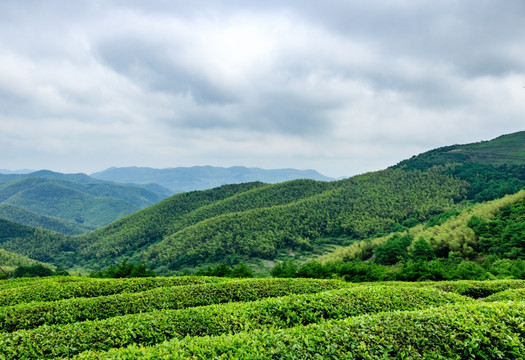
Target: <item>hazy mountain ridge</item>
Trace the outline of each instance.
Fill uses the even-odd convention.
[[[198,190],[202,190],[214,188],[222,185],[258,181],[265,183],[276,183],[299,179],[307,179],[323,181],[330,181],[335,179],[323,175],[314,170],[280,169],[274,169],[270,170],[258,168],[249,168],[241,166],[237,166],[228,168],[208,166],[196,166],[192,167],[184,167],[157,169],[145,167],[114,167],[90,175],[95,178],[122,183],[130,183],[141,184],[156,183],[171,190],[175,193]]]

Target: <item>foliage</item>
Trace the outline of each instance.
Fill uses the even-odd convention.
[[[504,135],[490,141],[485,141],[463,145],[455,145],[438,148],[400,162],[395,167],[407,169],[414,169],[423,170],[437,165],[474,163],[497,166],[506,165],[523,165],[525,157],[525,131]]]
[[[153,277],[157,274],[152,270],[147,268],[146,264],[128,264],[125,260],[116,267],[110,265],[108,269],[102,271],[92,272],[89,277],[98,278],[126,278],[149,277]]]
[[[375,262],[365,262],[358,260],[346,262],[325,262],[311,261],[298,266],[293,262],[281,263],[288,269],[294,270],[287,272],[279,269],[273,277],[297,277],[326,279],[338,277],[350,282],[366,282],[399,280],[403,281],[478,280],[501,278],[514,279],[525,279],[525,261],[519,260],[507,260],[503,262],[499,260],[494,262],[490,260],[479,264],[469,260],[459,259],[436,259],[429,261],[415,261],[411,260],[391,266],[379,264]]]
[[[517,194],[508,195],[500,199],[465,207],[455,214],[447,214],[446,219],[430,219],[427,224],[421,224],[402,232],[363,241],[357,242],[347,247],[339,249],[322,257],[321,262],[347,261],[358,259],[367,259],[374,250],[386,243],[392,238],[397,238],[405,236],[410,236],[416,240],[407,248],[408,256],[417,262],[419,255],[414,255],[423,249],[418,247],[427,245],[417,243],[423,240],[429,244],[432,250],[426,249],[428,257],[437,257],[443,259],[453,258],[475,260],[481,263],[486,255],[508,256],[514,254],[515,259],[519,253],[520,239],[520,227],[524,223],[520,220],[523,213],[523,205],[525,197],[525,191],[521,190]],[[505,242],[509,248],[505,251],[489,251],[490,245],[490,236],[494,236],[496,240],[500,238],[509,240]],[[487,229],[502,229],[506,223],[510,225],[503,238],[503,233],[490,235]],[[486,221],[495,225],[491,227],[481,227]],[[493,224],[491,219],[495,219]]]
[[[435,258],[435,254],[434,251],[428,242],[421,236],[418,241],[414,241],[412,249],[410,253],[410,258],[415,261],[429,261]]]
[[[334,235],[356,238],[362,238],[388,230],[395,222],[414,217],[421,221],[434,214],[452,206],[455,200],[460,199],[464,184],[434,172],[419,173],[389,170],[363,175],[333,183],[333,188],[317,195],[287,204],[226,214],[210,218],[182,229],[166,237],[161,241],[151,246],[146,252],[147,259],[157,264],[168,264],[174,269],[187,265],[219,260],[225,256],[233,253],[245,256],[273,259],[280,250],[291,249],[298,250],[309,247],[311,241],[320,237]]]
[[[287,261],[281,262],[275,265],[270,272],[271,276],[278,278],[293,278],[297,276],[297,267],[294,261],[288,260],[290,261]]]
[[[254,277],[254,273],[246,264],[242,263],[232,267],[225,263],[222,263],[212,268],[210,265],[206,268],[202,268],[198,270],[195,274],[197,276],[214,276],[219,277],[242,278],[250,278]]]
[[[0,214],[3,218],[27,225],[41,227],[69,234],[78,234],[109,223],[125,215],[154,204],[165,198],[165,194],[152,191],[138,185],[123,185],[94,179],[82,174],[72,174],[68,175],[46,171],[41,171],[33,173],[8,177],[0,176]]]
[[[98,351],[135,344],[143,344],[152,345],[167,340],[188,337],[237,333],[247,330],[285,328],[321,322],[327,319],[341,319],[352,316],[386,311],[423,309],[429,306],[436,306],[460,302],[467,303],[473,300],[454,294],[449,294],[433,289],[425,289],[391,288],[379,286],[370,286],[324,292],[315,294],[297,295],[267,299],[251,302],[241,302],[178,310],[171,310],[114,317],[106,320],[90,321],[62,326],[42,327],[28,331],[20,331],[10,334],[5,334],[0,341],[0,352],[12,349],[9,358],[33,357],[44,358],[49,357],[68,356],[85,350]],[[64,343],[66,337],[69,341]]]
[[[51,276],[55,274],[53,270],[48,267],[44,266],[40,264],[35,264],[37,265],[21,266],[17,267],[14,271],[13,276],[14,278],[25,277],[42,277]]]
[[[471,218],[467,225],[473,229],[478,239],[479,248],[483,253],[496,255],[503,258],[516,259],[525,259],[525,198],[513,204],[505,207],[501,209],[494,219],[484,221],[478,217],[474,216]]]
[[[392,265],[405,260],[408,256],[408,252],[407,247],[412,243],[413,239],[410,235],[400,236],[397,234],[395,234],[387,240],[384,244],[378,246],[374,251],[375,257],[374,261],[379,264],[386,265]]]
[[[488,358],[522,359],[525,355],[525,334],[522,323],[516,320],[525,317],[525,303],[508,304],[502,303],[469,303],[450,305],[422,310],[398,312],[394,311],[330,321],[287,329],[271,330],[257,330],[231,335],[204,337],[190,337],[180,340],[175,340],[151,347],[131,346],[127,348],[112,350],[105,354],[98,352],[85,352],[76,359],[187,359],[191,358],[208,359],[265,359],[269,358],[282,359],[429,359]]]
[[[11,252],[9,252],[3,249],[0,249],[0,265],[4,271],[10,271],[14,270],[17,266],[26,266],[38,264],[39,262],[31,259],[25,256],[21,255]]]
[[[50,230],[69,235],[74,235],[83,233],[93,229],[93,227],[87,226],[71,221],[69,221],[55,217],[42,215],[36,213],[10,204],[0,204],[0,218],[28,226],[44,228]]]
[[[54,279],[43,279],[27,286],[27,282],[16,279],[7,281],[0,290],[0,306],[6,306],[32,302],[36,301],[41,302],[45,302],[76,298],[88,298],[105,296],[123,293],[139,292],[161,287],[189,285],[222,282],[220,278],[192,277],[179,277],[137,278],[125,279],[125,281],[118,279],[97,279],[77,277],[61,277]]]
[[[297,294],[314,293],[322,291],[347,287],[348,285],[339,281],[334,281],[303,279],[248,279],[225,282],[156,288],[145,291],[87,298],[74,298],[51,302],[35,302],[0,308],[0,330],[11,331],[35,327],[43,325],[64,324],[88,320],[103,319],[121,315],[169,309],[177,309],[238,301],[252,301],[265,298]]]
[[[500,301],[525,301],[525,288],[520,288],[516,289],[510,289],[498,292],[491,295],[483,299],[483,301],[491,302]]]

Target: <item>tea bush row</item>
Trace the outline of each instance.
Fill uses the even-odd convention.
[[[64,324],[94,319],[103,319],[121,315],[152,311],[162,309],[174,309],[238,301],[251,301],[270,297],[283,296],[292,294],[313,293],[350,286],[349,284],[340,281],[312,279],[252,279],[248,280],[232,280],[220,283],[201,284],[182,286],[157,288],[143,292],[118,294],[93,298],[75,298],[52,302],[36,302],[0,308],[0,331],[11,331],[34,328],[43,325]]]
[[[111,350],[107,353],[88,351],[74,358],[78,360],[99,359],[301,359],[464,359],[468,358],[491,359],[525,359],[525,330],[522,320],[525,316],[525,303],[492,303],[474,302],[413,311],[398,311],[361,316],[280,330],[258,330],[231,335],[196,337],[170,341],[156,346],[144,347],[133,345],[126,348]]]
[[[434,286],[435,288],[450,292],[453,292],[474,298],[483,298],[501,291],[512,289],[525,288],[525,280],[502,280],[480,281],[470,281],[463,280],[459,281],[454,281],[436,282]]]
[[[322,322],[327,319],[340,319],[363,314],[397,310],[421,309],[451,303],[475,301],[456,294],[448,293],[434,289],[392,288],[381,286],[364,286],[346,289],[334,290],[315,294],[295,295],[250,302],[234,303],[199,307],[180,310],[171,310],[122,316],[100,321],[89,321],[60,326],[45,326],[32,330],[24,330],[4,335],[0,340],[0,352],[6,359],[64,357],[87,350],[101,351],[133,344],[154,344],[174,338],[179,339],[189,336],[198,336],[228,334],[257,329],[277,329]]]
[[[88,279],[80,281],[70,281],[64,282],[40,280],[22,287],[0,290],[0,306],[6,306],[19,304],[34,301],[51,301],[79,297],[95,297],[128,292],[137,292],[159,287],[194,284],[205,283],[214,283],[223,281],[223,279],[208,277],[196,277],[187,276],[183,277],[134,278],[128,279]]]
[[[521,288],[519,289],[511,289],[496,293],[485,298],[483,301],[491,302],[498,301],[525,301],[525,288]]]

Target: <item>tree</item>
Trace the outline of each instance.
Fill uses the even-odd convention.
[[[297,271],[297,267],[296,265],[293,261],[289,260],[291,261],[286,261],[279,263],[274,266],[270,272],[271,276],[281,278],[289,278],[296,277]]]
[[[40,264],[25,266],[20,266],[15,269],[13,276],[14,278],[25,277],[45,277],[54,275],[53,270]]]
[[[422,237],[421,237],[413,244],[413,249],[411,253],[411,258],[415,261],[429,261],[435,258],[435,255],[433,250],[429,243]]]
[[[390,238],[383,244],[377,247],[375,251],[375,262],[379,264],[386,265],[393,265],[401,261],[405,260],[408,256],[408,252],[407,248],[412,241],[412,237],[409,235],[401,236],[396,234]]]

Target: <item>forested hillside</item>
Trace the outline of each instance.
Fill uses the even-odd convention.
[[[39,262],[22,255],[16,253],[10,252],[0,248],[0,279],[9,276],[14,269],[20,266],[29,266],[38,264],[42,264]]]
[[[380,263],[391,265],[413,258],[414,252],[426,248],[427,252],[426,261],[436,257],[447,258],[451,256],[468,259],[472,259],[488,255],[496,255],[500,258],[515,259],[525,259],[525,189],[515,194],[508,195],[503,198],[466,207],[460,210],[454,210],[435,216],[427,222],[413,227],[405,231],[359,242],[325,255],[320,260],[324,262],[337,261],[347,261],[357,259],[364,260],[371,257],[372,253],[384,252],[385,259],[379,259]],[[402,247],[400,239],[409,239]]]
[[[89,233],[76,236],[66,236],[37,229],[23,228],[2,240],[1,247],[33,258],[69,268],[96,270],[125,261],[143,262],[160,273],[190,270],[209,264],[245,262],[262,267],[262,259],[271,266],[272,262],[289,259],[301,262],[328,252],[334,247],[351,246],[350,250],[341,250],[337,261],[372,258],[389,266],[408,261],[415,247],[430,249],[431,258],[452,258],[484,261],[482,257],[492,255],[504,258],[522,258],[514,243],[522,244],[510,233],[521,231],[519,206],[500,218],[497,226],[484,223],[492,219],[485,209],[494,208],[490,216],[497,216],[499,210],[522,196],[521,189],[525,188],[525,160],[518,162],[520,141],[525,133],[517,133],[479,144],[460,146],[462,154],[486,154],[494,148],[499,158],[497,164],[480,155],[449,159],[450,151],[437,151],[434,155],[422,154],[386,170],[364,174],[340,181],[326,182],[299,180],[276,184],[250,183],[223,186],[209,190],[178,194]],[[401,255],[392,255],[388,252],[401,247]],[[494,199],[501,200],[477,206],[471,205]],[[506,235],[510,240],[502,245],[497,242]],[[98,207],[96,213],[103,213],[103,208]],[[481,158],[485,163],[471,161]],[[505,159],[511,159],[511,164],[504,163]],[[27,179],[38,184],[39,180]]]
[[[116,184],[91,178],[84,174],[63,174],[47,171],[39,171],[24,175],[0,175],[0,217],[26,225],[40,227],[60,232],[66,234],[80,234],[107,224],[123,216],[156,203],[169,195],[169,191],[158,186],[158,192],[152,191],[142,187]]]
[[[497,166],[504,165],[524,165],[525,153],[525,131],[500,136],[490,141],[484,141],[476,143],[461,145],[454,145],[438,148],[413,157],[400,162],[396,167],[408,169],[417,169],[422,170],[433,166],[450,164],[455,163],[474,163]]]
[[[7,220],[21,224],[34,227],[38,227],[58,232],[64,234],[72,235],[84,233],[92,230],[91,227],[84,226],[75,222],[64,220],[57,217],[48,216],[37,214],[28,210],[9,204],[0,204],[0,219]]]
[[[152,207],[133,214],[94,232],[82,236],[55,238],[40,233],[38,250],[25,237],[5,242],[4,247],[38,259],[69,267],[79,265],[89,268],[95,268],[128,259],[143,260],[153,267],[163,271],[197,266],[203,263],[222,261],[229,256],[244,260],[257,259],[273,259],[282,252],[307,250],[327,237],[336,237],[337,241],[351,241],[389,231],[399,223],[417,223],[450,208],[463,197],[467,190],[467,183],[435,171],[419,172],[407,172],[400,170],[386,170],[331,183],[300,180],[274,185],[255,183],[224,186],[216,189],[176,195]]]

